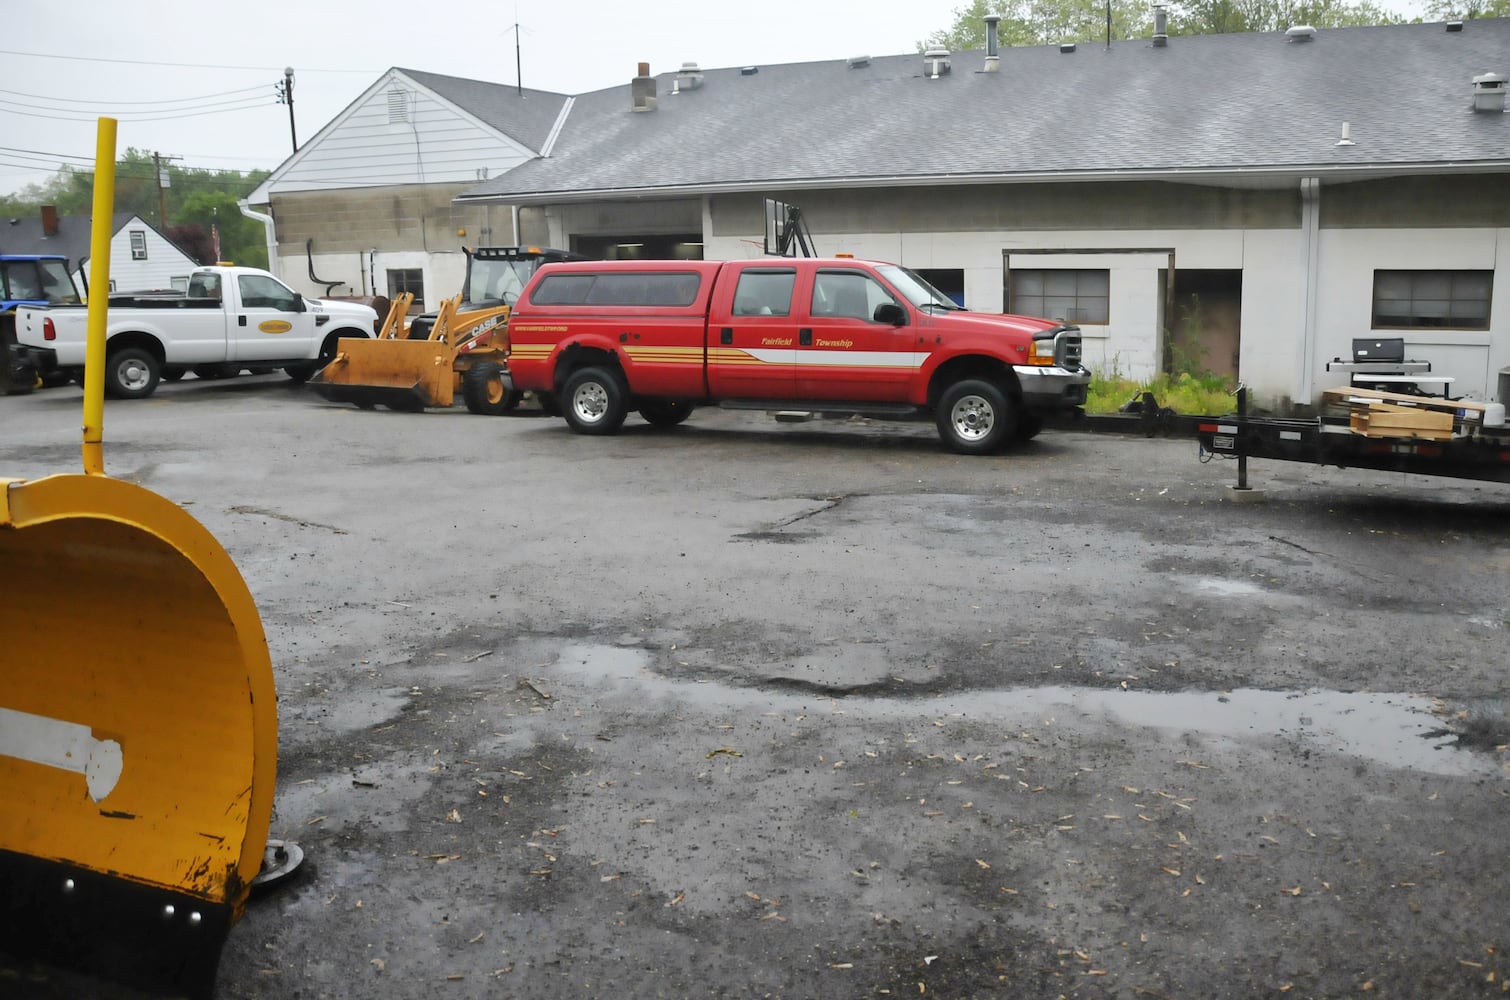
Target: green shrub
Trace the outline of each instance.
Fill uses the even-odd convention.
[[[1094,373],[1088,392],[1085,412],[1095,414],[1114,413],[1130,400],[1144,392],[1152,392],[1161,406],[1189,415],[1218,415],[1233,412],[1235,408],[1235,386],[1226,378],[1213,375],[1193,375],[1187,372],[1175,375],[1160,374],[1150,380],[1138,381],[1123,375],[1114,364],[1112,371]]]

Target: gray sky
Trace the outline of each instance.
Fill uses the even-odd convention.
[[[642,60],[657,74],[693,60],[705,69],[905,53],[930,32],[950,26],[959,0],[558,0],[512,3],[507,0],[379,0],[338,4],[323,0],[262,0],[248,4],[195,0],[46,0],[0,0],[10,14],[0,45],[5,70],[0,97],[0,193],[45,179],[61,162],[92,169],[99,115],[118,118],[117,152],[133,147],[179,157],[184,166],[224,169],[273,168],[291,153],[288,111],[274,96],[285,66],[293,66],[295,123],[300,144],[310,139],[389,67],[396,66],[508,84],[516,82],[514,21],[518,18],[524,87],[573,94],[627,84]]]

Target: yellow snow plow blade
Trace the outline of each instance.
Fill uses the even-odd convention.
[[[104,476],[101,448],[106,304],[91,303],[85,394],[84,475],[60,474],[30,481],[0,480],[0,784],[0,950],[180,995],[209,996],[228,929],[242,913],[266,851],[276,776],[277,728],[275,687],[265,636],[253,598],[229,556],[204,527],[177,505],[139,486]],[[95,278],[107,282],[114,129],[102,119],[95,199]]]
[[[417,411],[427,406],[448,407],[454,403],[454,351],[446,345],[432,340],[377,340],[344,338],[339,341],[336,357],[309,383],[319,394],[333,402],[349,402],[367,410],[379,404],[398,410]]]

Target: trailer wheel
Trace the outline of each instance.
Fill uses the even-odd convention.
[[[671,427],[680,424],[690,416],[693,408],[690,403],[678,400],[656,400],[647,402],[639,410],[640,416],[648,423],[656,427]]]
[[[502,365],[492,361],[478,361],[464,373],[462,386],[464,403],[470,413],[484,415],[502,415],[513,411],[522,399],[523,393],[516,390],[512,391],[505,389]]]
[[[941,438],[946,446],[957,453],[979,455],[997,451],[1010,437],[1016,424],[1010,401],[1000,387],[991,382],[978,379],[966,379],[949,386],[940,397],[936,413],[936,425]]]
[[[145,398],[154,392],[160,379],[160,365],[154,354],[147,349],[136,347],[125,347],[111,353],[106,367],[105,390],[114,398],[124,399]]]
[[[563,390],[564,416],[571,428],[578,433],[592,435],[609,435],[617,432],[627,416],[628,392],[621,375],[609,368],[589,367],[574,372],[567,380]]]

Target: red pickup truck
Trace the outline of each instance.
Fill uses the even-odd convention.
[[[1047,413],[1072,411],[1084,403],[1090,375],[1082,366],[1079,328],[1050,320],[964,311],[912,271],[898,265],[847,258],[767,259],[736,261],[620,261],[560,263],[542,266],[519,297],[507,325],[508,376],[514,389],[534,391],[548,408],[559,408],[572,429],[582,434],[613,434],[633,409],[654,426],[680,424],[698,405],[935,420],[942,441],[957,453],[984,454],[1038,434]]]

